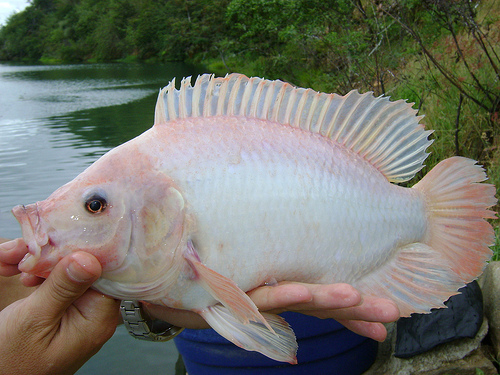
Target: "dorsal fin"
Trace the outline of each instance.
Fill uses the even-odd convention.
[[[194,86],[190,86],[191,76],[182,80],[180,90],[175,89],[175,79],[160,91],[155,112],[155,125],[163,124],[169,121],[191,117],[226,116],[243,116],[276,122],[320,134],[337,142],[361,155],[384,174],[390,182],[400,182],[409,180],[422,168],[423,162],[428,155],[425,151],[432,141],[428,140],[429,131],[425,131],[423,125],[419,124],[420,116],[416,116],[416,112],[411,105],[402,100],[391,102],[388,97],[375,97],[370,93],[361,94],[354,90],[345,95],[319,93],[310,89],[296,88],[289,84],[278,80],[272,81],[255,77],[249,78],[240,74],[231,74],[223,78],[216,78],[212,75],[205,74],[198,77]]]

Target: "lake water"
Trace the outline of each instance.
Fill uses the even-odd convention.
[[[21,235],[20,227],[9,211],[14,205],[31,203],[44,199],[57,188],[72,179],[108,150],[140,134],[152,126],[156,99],[159,89],[163,87],[175,76],[179,82],[182,77],[203,73],[203,67],[177,63],[159,65],[113,64],[42,66],[10,65],[0,64],[0,237],[15,238]],[[120,326],[111,340],[79,371],[78,375],[103,374],[174,374],[174,368],[178,355],[173,342],[161,343],[150,343],[134,339]]]

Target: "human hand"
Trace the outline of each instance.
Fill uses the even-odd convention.
[[[272,313],[280,313],[284,311],[293,311],[323,319],[330,318],[334,319],[353,332],[373,339],[377,341],[384,341],[387,336],[387,331],[383,323],[395,322],[400,316],[399,310],[396,304],[391,300],[369,296],[362,296],[355,288],[348,284],[339,283],[335,284],[311,284],[292,282],[283,282],[275,286],[264,286],[255,289],[248,294],[259,307],[260,310]]]
[[[83,252],[77,252],[63,258],[55,267],[46,280],[26,275],[21,279],[24,284],[30,286],[41,284],[28,297],[17,300],[0,311],[0,364],[0,374],[67,374],[76,372],[91,356],[95,354],[112,335],[119,321],[119,302],[88,288],[101,275],[101,265],[95,257]],[[0,245],[0,276],[11,276],[17,273],[17,265],[27,251],[26,245],[19,239]],[[5,288],[0,288],[1,297]]]
[[[24,256],[28,254],[28,248],[23,239],[19,238],[13,240],[9,240],[4,238],[0,238],[0,277],[9,277],[20,273],[18,266],[24,257]],[[26,273],[21,273],[20,278],[23,285],[27,287],[36,286],[42,283],[45,279]]]
[[[355,333],[380,341],[386,340],[387,332],[383,323],[393,322],[399,318],[399,311],[395,303],[386,299],[367,296],[362,298],[359,292],[349,284],[311,284],[292,282],[282,282],[275,286],[262,286],[247,293],[258,307],[261,312],[278,313],[286,311],[293,311],[321,318],[333,318]],[[144,308],[151,317],[166,321],[176,326],[190,328],[209,328],[208,324],[197,314],[193,312],[144,303]]]

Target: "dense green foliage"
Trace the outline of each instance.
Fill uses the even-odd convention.
[[[355,88],[373,91],[377,94],[391,92],[387,85],[395,80],[398,70],[422,50],[417,37],[424,37],[427,47],[449,31],[450,25],[457,30],[467,28],[469,21],[463,17],[468,11],[474,20],[477,1],[403,0],[384,2],[373,0],[172,0],[166,1],[142,0],[33,0],[23,12],[11,16],[6,25],[0,29],[0,60],[54,62],[105,61],[180,61],[187,60],[210,63],[210,68],[218,72],[237,70],[253,75],[285,79],[302,86],[310,86],[316,89],[343,93]],[[412,94],[412,99],[418,101],[418,95]]]
[[[208,50],[225,27],[224,14],[228,1],[222,0],[200,0],[196,1],[174,0],[160,2],[152,0],[35,0],[22,12],[11,16],[7,23],[0,32],[0,60],[33,60],[70,62],[75,61],[105,61],[121,59],[131,55],[139,59],[182,60]]]

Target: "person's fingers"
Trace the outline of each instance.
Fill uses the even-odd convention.
[[[58,263],[45,282],[33,293],[31,302],[42,306],[39,311],[48,319],[55,319],[59,318],[64,314],[66,309],[90,287],[94,281],[98,279],[101,273],[101,266],[99,262],[93,255],[83,252],[76,252],[64,258]]]
[[[26,273],[22,272],[20,276],[20,280],[23,285],[27,287],[33,287],[41,284],[45,279],[31,274]]]
[[[88,289],[83,296],[77,299],[73,304],[77,309],[80,315],[85,319],[94,321],[103,319],[103,324],[111,323],[109,319],[109,314],[113,314],[116,315],[117,321],[120,320],[121,315],[119,311],[120,300],[118,300],[92,289]]]
[[[372,338],[377,341],[385,341],[388,332],[382,323],[395,322],[400,316],[399,310],[394,302],[387,299],[366,296],[362,299],[360,293],[353,287],[347,284],[332,284],[326,285],[298,283],[286,283],[271,287],[260,287],[248,293],[262,311],[278,313],[285,311],[294,311],[322,318],[331,318],[335,319],[352,331],[361,335]]]
[[[10,277],[20,273],[20,272],[18,269],[17,265],[7,264],[0,262],[0,276]]]
[[[287,310],[289,306],[311,302],[313,300],[313,296],[310,290],[312,285],[300,283],[285,282],[274,286],[265,286],[259,287],[248,292],[248,295],[261,311],[278,313]]]
[[[21,261],[28,251],[27,246],[21,238],[1,243],[0,244],[0,276],[11,276],[19,273],[20,272],[17,268],[17,264]],[[0,242],[4,240],[2,238]]]
[[[347,284],[327,284],[284,283],[278,286],[268,287],[260,287],[248,293],[261,311],[279,312],[285,310],[298,312],[323,318],[330,318],[348,320],[362,320],[370,322],[381,322],[385,323],[394,321],[399,318],[399,310],[394,302],[387,299],[366,296],[362,299],[360,293],[353,287]]]
[[[12,240],[6,242],[0,243],[0,261],[7,263],[14,264],[19,263],[28,251],[28,249],[25,243],[21,237],[16,239]]]
[[[0,276],[0,292],[1,296],[0,301],[0,313],[7,307],[12,304],[30,295],[34,290],[33,288],[28,288],[22,285],[19,281],[19,275],[7,277]]]
[[[318,310],[323,310],[327,313],[334,309],[340,309],[358,305],[361,301],[361,297],[358,291],[353,287],[347,284],[313,284],[290,282],[286,282],[275,286],[261,287],[249,292],[249,295],[259,308],[262,311],[280,312],[285,310],[290,311],[298,311],[307,313],[307,310],[315,311]]]
[[[365,296],[361,305],[336,310],[333,316],[327,316],[336,319],[352,320],[387,323],[395,321],[400,317],[400,313],[398,307],[393,301],[386,299],[368,296]]]
[[[307,303],[297,304],[289,307],[295,311],[301,311],[319,309],[325,310],[334,309],[332,310],[347,308],[359,305],[362,301],[360,293],[352,286],[348,284],[338,283],[336,284],[327,284],[323,285],[319,284],[302,284],[306,286],[313,297],[312,301]]]
[[[355,320],[340,320],[336,320],[343,325],[351,331],[363,336],[368,337],[377,341],[381,342],[385,340],[387,336],[387,331],[385,327],[382,323],[371,322]]]

